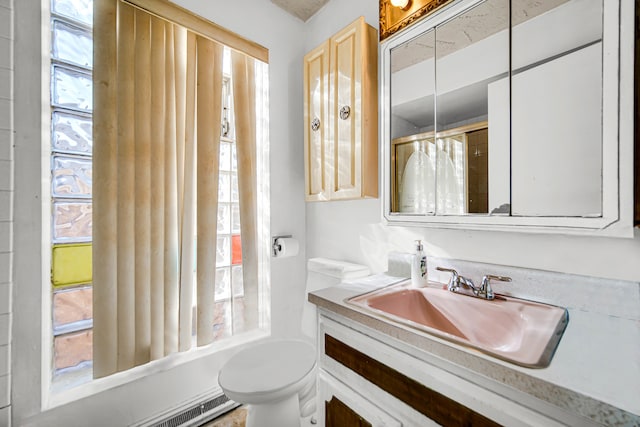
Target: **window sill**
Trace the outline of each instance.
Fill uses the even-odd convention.
[[[78,384],[85,379],[84,375],[91,375],[91,368],[79,369],[76,377],[70,385],[79,385],[64,390],[54,391],[55,386],[50,390],[43,390],[43,411],[55,408],[110,389],[116,388],[151,375],[160,373],[202,358],[252,342],[270,337],[269,330],[255,330],[246,333],[218,341],[213,344],[199,348],[194,348],[186,352],[172,354],[164,358],[122,372],[116,373],[107,377],[95,380],[88,379],[86,383]]]

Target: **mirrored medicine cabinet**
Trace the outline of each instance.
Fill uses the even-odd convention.
[[[385,40],[380,46],[381,96],[380,134],[382,143],[384,180],[383,204],[385,220],[392,224],[466,228],[575,233],[628,236],[633,234],[633,48],[634,26],[633,0],[551,0],[540,2],[521,0],[454,0],[417,23]]]

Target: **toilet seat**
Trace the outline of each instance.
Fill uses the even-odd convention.
[[[235,354],[222,368],[218,379],[221,388],[230,399],[238,402],[259,404],[280,399],[290,395],[305,384],[308,378],[314,371],[316,360],[315,348],[308,342],[300,340],[271,340],[244,349]]]

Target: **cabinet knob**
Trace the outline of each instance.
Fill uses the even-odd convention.
[[[312,120],[311,124],[311,128],[314,132],[319,130],[320,126],[320,119],[317,117],[316,117]]]
[[[349,118],[350,114],[350,107],[348,106],[344,106],[340,109],[339,113],[339,117],[343,120],[347,120]]]

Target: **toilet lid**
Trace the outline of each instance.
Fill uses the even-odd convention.
[[[314,347],[307,342],[299,340],[273,340],[243,349],[234,355],[221,369],[219,377],[219,382],[223,390],[239,393],[260,393],[276,391],[291,385],[301,380],[314,368],[316,356]]]

